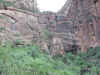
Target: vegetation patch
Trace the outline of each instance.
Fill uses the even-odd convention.
[[[65,55],[58,55],[52,58],[48,55],[44,53],[40,50],[40,47],[34,44],[32,44],[28,46],[24,45],[19,47],[12,47],[12,45],[8,42],[5,47],[2,47],[0,44],[0,74],[3,75],[92,75],[90,74],[96,75],[100,75],[100,69],[99,64],[100,66],[99,60],[100,60],[99,56],[100,50],[99,52],[100,47],[98,47],[94,49],[89,49],[88,51],[90,52],[85,53],[81,53],[78,55],[74,55],[70,53],[66,53]],[[96,52],[98,53],[95,53]]]

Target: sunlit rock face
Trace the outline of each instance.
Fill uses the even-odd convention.
[[[66,20],[68,22],[68,20],[70,20],[70,22],[72,22],[72,25],[75,26],[72,28],[74,30],[74,34],[75,34],[75,39],[77,39],[78,40],[78,43],[76,42],[76,44],[80,45],[81,48],[82,48],[83,51],[85,51],[86,49],[90,47],[94,47],[100,45],[99,41],[100,42],[100,27],[99,24],[100,24],[100,19],[99,19],[99,16],[100,14],[99,13],[100,13],[100,1],[99,0],[72,0],[72,2],[70,2],[71,0],[67,0],[67,2],[70,2],[70,4],[71,6],[69,7],[67,3],[64,6],[62,9],[61,12],[58,12],[62,14],[66,15],[67,18],[67,20]],[[68,25],[67,23],[66,25]],[[68,8],[69,8],[69,11]],[[67,12],[67,13],[66,13]],[[71,25],[71,24],[70,25]]]

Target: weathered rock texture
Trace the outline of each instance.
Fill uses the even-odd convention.
[[[18,34],[20,36],[23,36],[23,40],[26,40],[28,43],[28,41],[33,39],[34,38],[34,39],[38,37],[39,34],[39,32],[40,28],[38,27],[40,27],[37,20],[37,17],[30,15],[20,12],[16,11],[4,10],[0,10],[0,14],[1,18],[0,17],[1,22],[0,23],[0,27],[2,27],[6,28],[10,30],[10,33],[15,32],[20,32],[20,35]],[[37,36],[37,37],[35,37],[32,36],[33,34]],[[9,34],[8,37],[10,36]]]
[[[40,23],[42,27],[43,24],[45,31],[46,29],[46,33],[48,33],[44,35],[48,36],[48,37],[46,40],[44,36],[43,40],[44,38],[47,44],[47,48],[48,46],[47,50],[48,49],[51,56],[53,56],[58,53],[59,55],[59,53],[62,54],[63,54],[64,50],[62,39],[59,35],[59,33],[58,35],[56,31],[57,25],[57,21],[56,17],[57,17],[55,13],[49,12],[48,13],[44,13],[40,15],[39,20],[39,25]],[[45,44],[45,46],[46,46],[46,45]]]
[[[62,9],[58,13],[54,13],[50,12],[38,14],[32,12],[37,10],[36,1],[34,0],[15,0],[9,1],[11,0],[6,0],[6,1],[14,3],[14,5],[8,6],[7,5],[6,9],[4,4],[0,4],[0,39],[4,44],[6,40],[10,40],[13,42],[17,40],[21,40],[22,42],[26,42],[27,44],[33,41],[35,44],[39,45],[42,50],[46,50],[49,54],[53,56],[57,53],[63,54],[65,49],[65,51],[74,50],[77,48],[75,47],[80,47],[84,52],[87,48],[92,47],[94,47],[98,45],[100,45],[100,32],[99,28],[100,20],[99,22],[100,16],[100,1],[98,0],[67,0],[67,1]]]
[[[27,43],[29,43],[33,40],[36,42],[34,43],[39,43],[40,39],[39,40],[40,36],[40,33],[43,27],[40,28],[40,24],[38,24],[38,17],[37,17],[38,15],[32,12],[29,11],[36,11],[37,7],[36,2],[35,0],[2,0],[2,3],[0,3],[0,8],[1,6],[0,13],[0,25],[1,33],[4,35],[1,35],[0,39],[5,39],[1,41],[7,40],[11,40],[14,41],[19,40],[23,41]],[[7,2],[11,4],[8,7]],[[6,7],[8,9],[5,9],[5,5]],[[2,37],[5,36],[4,38]],[[18,38],[15,37],[17,36]],[[13,2],[13,6],[12,4]]]
[[[92,47],[94,47],[98,45],[100,45],[100,25],[99,27],[100,21],[100,16],[99,18],[100,14],[99,15],[100,11],[100,0],[67,0],[67,2],[64,6],[60,13],[61,13],[66,15],[67,19],[66,21],[68,22],[69,18],[73,24],[73,31],[74,29],[73,33],[74,33],[76,37],[75,38],[79,40],[79,42],[77,41],[80,46],[84,52],[87,48]],[[69,1],[70,2],[69,6],[70,5],[69,7],[68,5]]]

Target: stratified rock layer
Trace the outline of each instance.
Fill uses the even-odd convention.
[[[100,45],[100,28],[99,23],[100,25],[100,18],[99,20],[100,13],[99,15],[100,11],[100,1],[98,0],[67,0],[67,2],[59,13],[66,15],[66,16],[68,20],[66,20],[68,23],[69,18],[73,24],[73,30],[75,31],[73,31],[76,36],[75,38],[77,39],[79,43],[78,43],[84,52],[87,48],[92,47],[94,47]],[[68,2],[70,2],[70,6],[68,6]]]

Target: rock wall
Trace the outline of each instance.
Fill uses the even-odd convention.
[[[53,57],[57,51],[63,53],[63,51],[76,50],[76,47],[82,49],[82,51],[84,51],[88,48],[90,47],[94,47],[100,45],[99,40],[100,42],[100,37],[99,32],[100,34],[99,26],[100,22],[99,19],[100,19],[99,15],[100,9],[99,5],[100,1],[98,0],[97,1],[93,0],[85,0],[87,1],[81,0],[67,0],[67,1],[61,10],[57,13],[48,12],[46,13],[34,13],[31,11],[35,11],[36,8],[37,10],[36,1],[30,0],[14,0],[10,1],[8,0],[6,1],[11,2],[15,4],[11,6],[8,6],[5,10],[5,5],[1,4],[0,8],[0,40],[3,42],[5,42],[5,40],[9,40],[13,41],[20,40],[24,42],[29,43],[33,40],[35,44],[39,45],[42,50],[46,50],[50,55],[51,53]]]
[[[40,28],[38,27],[40,27],[37,21],[37,17],[30,15],[20,12],[16,11],[4,10],[0,10],[0,17],[1,15],[0,21],[1,19],[0,26],[1,28],[5,28],[6,30],[6,28],[10,30],[11,33],[15,32],[19,32],[21,34],[15,34],[22,37],[22,39],[27,41],[28,43],[28,41],[33,39],[33,37],[32,35],[34,34],[35,35],[36,33],[36,36],[40,35],[39,34],[39,32]],[[9,34],[8,37],[10,36]],[[36,38],[38,37],[34,37],[35,38]],[[12,39],[15,40],[17,39]]]
[[[56,36],[55,35],[55,28],[56,24],[55,19],[55,14],[53,13],[49,13],[49,12],[46,14],[41,13],[39,14],[33,13],[29,11],[16,8],[12,7],[14,8],[3,9],[0,10],[0,40],[4,46],[6,44],[4,43],[8,40],[9,40],[13,43],[20,42],[20,44],[25,44],[23,43],[30,44],[31,42],[38,45],[39,47],[40,45],[41,50],[44,50],[45,51],[52,56],[54,56],[57,52],[58,54],[60,50],[63,51],[63,46],[61,40],[62,39]]]
[[[36,1],[34,0],[2,0],[2,3],[0,3],[0,8],[1,6],[0,13],[0,25],[1,33],[3,33],[3,36],[1,35],[2,37],[5,36],[7,37],[2,38],[0,37],[2,39],[6,40],[10,40],[14,41],[19,40],[23,41],[27,43],[31,42],[33,40],[37,42],[35,43],[39,43],[36,41],[40,41],[38,39],[41,37],[39,36],[42,29],[41,27],[40,29],[40,24],[38,24],[38,19],[37,15],[38,16],[37,14],[32,12],[33,10],[34,12],[37,8]],[[18,38],[17,38],[13,36],[18,36]],[[12,34],[12,36],[8,35],[11,34]],[[9,4],[11,5],[6,5]],[[5,8],[6,6],[6,10]]]
[[[47,34],[43,35],[47,37],[48,36],[47,40],[45,37],[43,38],[47,45],[48,46],[44,45],[49,48],[47,48],[47,49],[50,55],[53,56],[57,54],[57,53],[60,54],[58,53],[63,54],[64,53],[64,49],[62,39],[57,32],[56,28],[57,30],[57,18],[56,20],[57,14],[52,12],[48,12],[46,13],[42,13],[39,18],[39,22],[41,25],[42,26],[43,25],[45,31],[46,29],[46,33]]]
[[[83,51],[84,51],[88,48],[90,47],[94,47],[100,45],[100,39],[99,35],[100,37],[100,33],[99,29],[100,31],[100,25],[99,27],[100,21],[99,17],[100,13],[99,15],[100,11],[100,1],[98,0],[72,0],[72,1],[71,3],[70,0],[67,0],[67,3],[66,3],[60,13],[62,14],[66,14],[65,15],[67,18],[66,22],[67,21],[68,23],[69,18],[72,22],[74,27],[73,28],[74,31],[73,31],[75,35],[76,40],[78,40],[77,42],[80,46],[82,50]],[[69,7],[68,4],[67,4],[69,1],[70,3],[71,6]],[[68,10],[68,9],[69,8],[71,9]],[[69,13],[66,13],[67,12]]]

